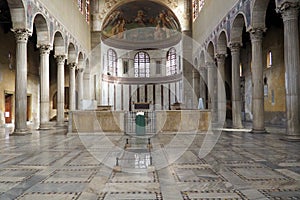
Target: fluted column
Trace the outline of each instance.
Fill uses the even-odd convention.
[[[240,75],[239,71],[240,67],[240,43],[233,43],[230,45],[232,60],[232,122],[233,128],[243,128],[242,122],[241,119],[241,98]]]
[[[27,47],[28,37],[30,36],[30,32],[28,30],[22,29],[16,29],[18,30],[14,30],[17,45],[16,48],[16,65],[15,88],[15,125],[14,134],[17,135],[22,135],[27,134],[29,133],[27,127],[26,120],[27,122]]]
[[[263,133],[267,131],[265,131],[264,116],[264,92],[263,71],[263,59],[262,46],[263,32],[265,32],[261,29],[252,29],[251,31],[250,29],[250,34],[252,46],[252,103],[253,123],[253,127],[251,132],[256,133]]]
[[[78,73],[78,106],[79,110],[82,110],[82,105],[81,101],[83,100],[83,76],[84,70],[83,68],[79,68]]]
[[[218,120],[220,121],[224,119],[225,121],[226,113],[226,103],[225,84],[225,62],[226,54],[222,54],[220,53],[216,55],[218,69],[217,78],[218,98]]]
[[[50,86],[49,79],[49,59],[50,49],[50,45],[44,45],[40,46],[40,87],[41,85],[40,93],[40,129],[49,129],[49,104],[50,100],[49,91],[49,84]]]
[[[57,126],[64,126],[64,87],[64,73],[65,55],[56,55],[55,58],[56,58],[57,66]]]
[[[76,63],[72,63],[70,64],[69,65],[69,82],[70,80],[69,85],[69,109],[70,111],[74,111],[76,108],[76,102],[75,98],[76,98],[75,92],[76,94],[75,85],[75,75]]]
[[[286,90],[286,101],[287,123],[287,134],[291,136],[300,136],[300,95],[299,97],[300,89],[300,80],[299,76],[300,72],[299,51],[299,33],[298,20],[299,4],[295,3],[284,3],[279,10],[281,12],[284,24],[284,52],[285,66],[286,74],[285,72]]]

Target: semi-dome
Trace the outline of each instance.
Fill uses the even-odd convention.
[[[123,4],[117,7],[110,12],[104,21],[102,28],[102,41],[111,46],[124,48],[126,49],[149,48],[161,48],[171,46],[179,42],[181,38],[180,27],[178,20],[172,11],[167,7],[151,1],[135,1]]]

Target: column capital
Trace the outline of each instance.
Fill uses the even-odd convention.
[[[29,36],[31,36],[32,33],[28,30],[26,29],[12,29],[13,33],[14,32],[17,44],[18,43],[27,43]]]
[[[263,37],[263,32],[264,34],[265,30],[261,28],[251,28],[249,31],[251,40],[252,42],[257,41],[262,41]]]
[[[298,19],[299,7],[300,7],[298,2],[285,2],[278,6],[276,10],[279,13],[281,13],[284,23],[285,21],[294,20]]]
[[[215,56],[217,60],[225,60],[225,59],[227,56],[227,54],[221,53],[217,53]]]
[[[51,45],[39,45],[40,53],[41,54],[50,54],[51,48],[52,50]]]
[[[77,65],[77,63],[73,62],[71,63],[68,64],[68,65],[70,69],[76,69]]]
[[[84,72],[84,68],[78,68],[78,72],[83,73]]]
[[[241,43],[237,42],[233,42],[235,43],[230,43],[230,49],[232,53],[234,53],[239,52],[241,47]]]
[[[60,64],[64,64],[66,57],[65,55],[56,55],[54,56],[55,58],[57,63]]]

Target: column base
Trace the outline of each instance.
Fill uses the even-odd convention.
[[[68,127],[65,122],[57,122],[55,126],[55,127],[66,128]]]
[[[269,134],[265,129],[261,130],[257,130],[253,129],[248,133],[257,134]]]
[[[15,129],[11,135],[12,136],[23,136],[27,135],[32,134],[31,131],[30,133],[28,129],[16,129],[16,131]]]
[[[241,125],[239,126],[232,126],[233,129],[241,129],[245,128]]]
[[[39,130],[50,130],[52,126],[53,125],[51,125],[48,123],[43,123],[42,125],[41,123],[38,129]]]
[[[282,138],[280,139],[282,140],[290,142],[300,142],[300,135],[287,135]]]

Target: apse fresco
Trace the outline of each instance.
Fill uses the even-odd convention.
[[[162,5],[149,1],[136,1],[124,4],[113,10],[103,23],[102,34],[108,38],[112,38],[136,41],[144,41],[163,40],[171,37],[176,35],[180,31],[180,27],[178,22],[175,16],[172,11],[168,8]]]

